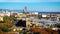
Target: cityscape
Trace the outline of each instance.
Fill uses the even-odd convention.
[[[60,34],[60,0],[0,0],[0,34]]]
[[[0,29],[1,33],[0,34],[59,34],[60,30],[60,12],[28,12],[28,11],[27,7],[24,7],[23,12],[19,12],[15,11],[17,12],[11,11],[10,11],[2,9],[0,11]]]

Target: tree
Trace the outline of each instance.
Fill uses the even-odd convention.
[[[19,20],[16,24],[16,26],[21,27],[26,27],[26,21],[24,20]]]

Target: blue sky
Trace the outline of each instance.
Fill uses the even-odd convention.
[[[60,0],[0,0],[0,2],[60,2]]]
[[[28,8],[28,10],[35,11],[55,11],[56,13],[56,11],[60,12],[60,0],[0,0],[0,9],[12,9],[13,8],[18,10],[23,9],[24,9],[25,6],[29,7]]]

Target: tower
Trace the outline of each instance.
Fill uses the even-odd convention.
[[[29,12],[28,11],[27,7],[25,5],[24,11],[23,9],[24,13],[25,13]]]

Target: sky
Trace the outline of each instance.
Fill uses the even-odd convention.
[[[60,0],[0,0],[0,2],[60,2]]]
[[[24,9],[25,6],[27,6],[28,10],[33,11],[45,11],[50,12],[48,11],[53,12],[51,11],[56,12],[60,12],[60,0],[0,0],[0,9],[13,9],[20,10]]]

